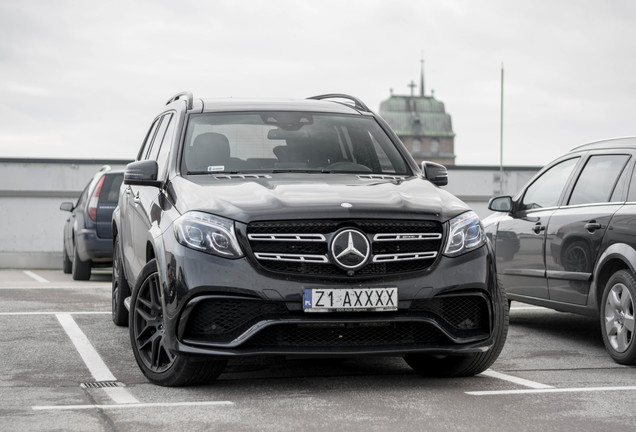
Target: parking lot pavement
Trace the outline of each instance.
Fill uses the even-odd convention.
[[[150,385],[137,367],[132,354],[127,329],[113,326],[110,316],[110,272],[97,271],[89,281],[76,282],[60,271],[0,271],[0,430],[16,431],[60,430],[117,431],[180,428],[186,430],[333,431],[418,430],[592,430],[633,431],[636,425],[633,400],[636,396],[636,369],[615,364],[605,352],[597,320],[513,303],[508,341],[499,359],[488,372],[475,377],[454,379],[433,379],[416,376],[400,358],[377,358],[322,360],[283,359],[279,358],[233,360],[217,382],[206,386],[173,389]]]

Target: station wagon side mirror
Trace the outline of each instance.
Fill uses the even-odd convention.
[[[161,182],[157,180],[158,176],[158,163],[154,160],[144,160],[142,161],[132,162],[126,166],[123,183],[128,185],[152,186],[157,187],[161,186]]]
[[[71,202],[62,202],[60,206],[60,210],[65,211],[72,212],[74,208],[74,204]]]
[[[443,165],[428,161],[423,161],[421,167],[424,174],[425,178],[435,185],[438,186],[444,186],[448,184],[448,175],[447,168]]]
[[[488,204],[488,209],[493,211],[500,212],[508,212],[512,211],[512,198],[509,196],[502,196],[498,197],[491,198]]]

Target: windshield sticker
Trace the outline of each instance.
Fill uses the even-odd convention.
[[[226,170],[224,166],[208,166],[207,169],[208,172],[218,172]]]

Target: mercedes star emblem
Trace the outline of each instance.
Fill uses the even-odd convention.
[[[371,250],[370,244],[366,236],[360,231],[353,229],[344,229],[335,235],[331,243],[331,254],[334,261],[338,266],[346,270],[355,270],[360,268],[367,263]]]

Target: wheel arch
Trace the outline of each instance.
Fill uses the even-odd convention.
[[[600,305],[602,298],[605,285],[611,276],[616,272],[620,270],[629,270],[632,274],[636,274],[636,250],[629,245],[624,243],[615,243],[606,249],[600,256],[595,268],[593,282],[590,293],[590,300],[594,300],[597,311],[600,311]]]

